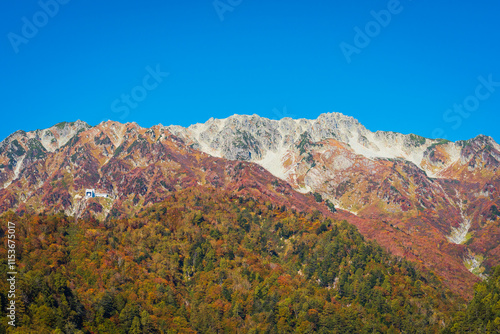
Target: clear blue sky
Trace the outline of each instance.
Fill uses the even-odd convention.
[[[299,1],[219,0],[217,12],[213,0],[193,1],[152,0],[132,1],[66,1],[55,8],[51,0],[40,1],[47,4],[45,13],[37,0],[3,1],[0,12],[1,98],[0,140],[19,129],[30,130],[48,127],[61,121],[83,120],[92,125],[110,119],[125,122],[136,122],[145,128],[159,123],[184,125],[206,121],[209,117],[224,118],[234,114],[255,114],[276,119],[286,116],[315,118],[322,113],[335,111],[355,117],[370,130],[386,130],[459,140],[486,133],[499,141],[500,97],[500,2],[494,0],[440,3],[428,0],[375,1],[319,0]],[[360,37],[356,40],[356,27],[372,36],[369,43]],[[381,15],[377,24],[372,13],[389,9],[391,18]],[[452,108],[465,102],[471,112]],[[482,87],[479,76],[495,82]],[[151,76],[158,66],[162,75]]]

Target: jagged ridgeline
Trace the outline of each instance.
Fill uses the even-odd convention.
[[[236,196],[228,192],[202,187],[196,187],[175,192],[165,200],[126,219],[75,219],[62,213],[48,216],[42,214],[18,216],[7,212],[0,218],[3,234],[8,220],[17,222],[18,286],[18,327],[11,332],[22,333],[358,333],[436,333],[450,322],[452,309],[459,303],[432,273],[424,273],[405,260],[391,256],[375,243],[364,239],[353,225],[325,218],[318,211],[300,212],[249,197]],[[5,332],[6,281],[1,279],[2,325],[0,331]],[[6,266],[6,248],[1,248],[2,268]]]

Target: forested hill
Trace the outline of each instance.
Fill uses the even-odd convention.
[[[14,333],[240,333],[437,333],[451,322],[451,314],[459,303],[434,275],[422,272],[405,260],[391,256],[375,243],[364,239],[352,224],[326,219],[318,212],[299,212],[248,197],[241,197],[206,187],[196,187],[176,192],[164,201],[128,219],[99,221],[92,218],[75,220],[63,214],[17,216],[8,212],[1,217],[3,235],[9,220],[17,223],[18,284],[17,305],[18,326]],[[6,280],[1,280],[2,332],[6,329]],[[2,268],[6,267],[7,254],[5,246],[1,250]]]
[[[454,316],[453,321],[442,334],[455,333],[500,333],[500,267],[496,267],[493,271],[492,275],[486,280],[476,285],[474,297],[470,302],[466,310],[457,312]]]

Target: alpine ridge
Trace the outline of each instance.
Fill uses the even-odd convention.
[[[395,255],[403,256],[436,272],[452,290],[470,298],[473,284],[486,275],[492,266],[499,264],[500,252],[500,214],[498,202],[500,147],[491,137],[479,136],[470,140],[454,142],[398,133],[368,130],[354,118],[337,113],[321,114],[316,120],[284,118],[278,121],[257,116],[235,115],[223,120],[212,118],[205,123],[187,127],[158,125],[147,129],[133,123],[104,122],[93,127],[81,121],[60,123],[48,129],[29,132],[17,131],[0,143],[0,213],[14,209],[17,213],[62,211],[76,217],[94,215],[99,218],[133,215],[176,192],[191,187],[204,187],[230,189],[301,210],[317,210],[354,224],[365,237],[376,240]],[[107,199],[83,198],[85,188],[94,188],[112,195]]]

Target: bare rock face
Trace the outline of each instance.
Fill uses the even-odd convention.
[[[192,143],[197,148],[209,154],[220,156],[230,159],[252,160],[258,163],[268,155],[280,152],[284,155],[287,151],[298,147],[301,151],[305,144],[316,143],[326,139],[334,139],[348,145],[354,153],[370,158],[401,158],[412,162],[426,171],[436,172],[422,164],[425,157],[429,154],[428,149],[437,145],[447,143],[443,140],[433,140],[414,135],[407,135],[391,132],[372,132],[368,130],[355,119],[338,113],[321,114],[316,120],[309,120],[303,119],[295,120],[287,118],[277,121],[260,117],[256,115],[248,116],[235,115],[223,120],[211,119],[203,124],[196,124],[186,128],[176,126],[168,127],[172,132]],[[455,158],[456,152],[452,153],[445,162]],[[458,146],[451,142],[452,147]]]
[[[213,119],[185,128],[178,126],[143,128],[134,123],[105,122],[93,127],[83,122],[60,123],[48,129],[29,132],[17,131],[0,143],[0,213],[10,210],[25,212],[63,211],[76,216],[92,214],[100,218],[133,214],[186,188],[214,187],[247,193],[262,200],[302,210],[316,209],[349,220],[366,236],[374,239],[395,254],[420,262],[450,282],[450,288],[465,295],[473,283],[493,265],[499,264],[500,244],[500,224],[499,175],[500,147],[491,137],[481,136],[456,143],[391,132],[371,132],[353,118],[337,113],[322,114],[315,120],[285,118],[278,121],[260,117],[235,115],[223,120]],[[86,199],[83,193],[87,187],[111,195],[107,198]]]

